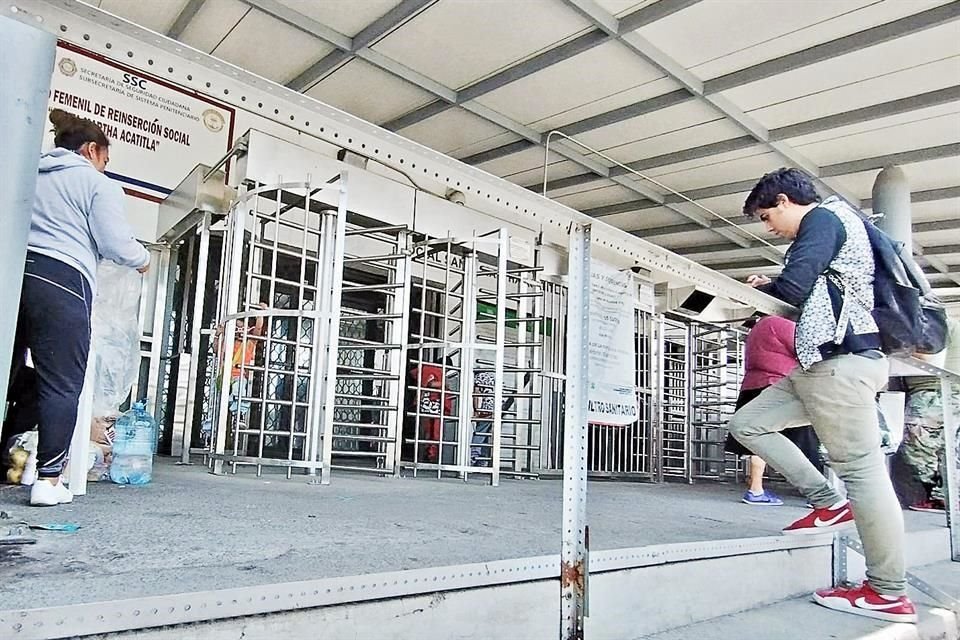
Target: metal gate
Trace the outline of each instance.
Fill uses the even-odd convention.
[[[739,459],[724,452],[724,443],[727,431],[726,425],[733,413],[742,377],[743,347],[742,333],[738,330],[710,324],[694,323],[690,327],[692,348],[692,381],[691,460],[692,466],[690,479],[723,479],[738,472]]]
[[[288,183],[251,188],[241,187],[228,219],[219,302],[216,368],[211,453],[214,471],[220,474],[226,461],[235,473],[238,465],[253,465],[259,475],[265,467],[283,468],[288,478],[298,468],[329,483],[334,419],[335,381],[338,352],[346,209],[346,174],[332,184]]]
[[[653,315],[636,309],[634,333],[636,353],[635,383],[637,387],[639,419],[630,425],[622,426],[590,424],[588,434],[587,468],[589,476],[600,478],[654,479],[658,466],[658,408],[657,378],[658,363],[656,355],[658,323]],[[543,422],[543,462],[545,471],[560,471],[563,465],[563,402],[566,362],[565,345],[567,310],[567,288],[557,283],[544,283],[545,299],[545,346],[543,354],[544,379],[541,407]]]
[[[502,473],[514,476],[535,476],[540,465],[540,378],[543,343],[543,289],[537,277],[540,269],[509,263],[509,233],[504,229],[465,240],[424,238],[411,244],[411,301],[404,430],[401,465],[416,474],[427,472],[439,477],[449,473],[463,478],[472,473],[487,474],[496,486]]]
[[[406,226],[384,226],[372,220],[363,220],[361,224],[350,221],[346,230],[342,297],[333,425],[333,468],[388,473],[395,473],[399,456],[400,411],[404,376],[405,342],[409,312],[408,254],[406,250],[407,230]]]

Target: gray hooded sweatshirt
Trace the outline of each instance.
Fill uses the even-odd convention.
[[[149,264],[149,253],[135,238],[124,216],[122,188],[101,173],[83,156],[63,148],[57,148],[41,156],[27,250],[56,259],[79,270],[95,291],[97,261],[102,258],[130,268],[139,268]]]

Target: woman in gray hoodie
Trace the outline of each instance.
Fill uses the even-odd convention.
[[[23,370],[28,349],[35,369],[28,389],[21,389],[22,405],[8,420],[21,423],[5,425],[7,434],[39,426],[37,461],[38,478],[31,489],[31,505],[48,506],[72,502],[73,495],[64,485],[61,475],[77,419],[78,401],[83,386],[90,341],[90,312],[96,284],[96,264],[102,258],[145,272],[150,264],[149,252],[135,239],[123,213],[123,193],[121,187],[103,175],[109,159],[109,141],[96,123],[56,109],[49,116],[54,126],[56,148],[41,157],[31,220],[15,343],[11,381]]]

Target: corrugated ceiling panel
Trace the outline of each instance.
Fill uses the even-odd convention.
[[[877,127],[856,133],[835,136],[829,139],[811,143],[790,145],[821,166],[869,157],[890,154],[908,150],[936,146],[960,141],[960,103],[953,105],[945,105],[927,111],[939,111],[940,115],[920,119],[898,124]]]
[[[772,96],[781,101],[788,100],[861,80],[865,78],[910,68],[960,53],[960,41],[957,23],[954,22],[920,32],[823,62],[798,69],[727,91],[723,94],[741,108],[748,111],[769,104]]]
[[[709,79],[897,19],[943,3],[948,0],[912,0],[908,2],[877,2],[873,0],[819,0],[815,2],[757,2],[750,0],[704,0],[689,8],[643,28],[639,32],[662,50],[702,79]]]
[[[683,128],[622,145],[608,151],[609,155],[625,163],[670,154],[705,145],[744,136],[743,130],[728,120],[723,119]]]
[[[154,31],[161,33],[166,33],[176,20],[188,0],[167,0],[163,2],[132,2],[128,0],[104,0],[98,5],[101,9],[122,17]]]
[[[672,210],[665,207],[657,207],[643,210],[615,214],[598,218],[602,222],[627,230],[632,230],[640,228],[657,228],[663,226],[670,226],[690,222],[687,218]]]
[[[511,132],[504,132],[504,133],[469,144],[458,149],[454,157],[458,159],[462,159],[471,155],[496,148],[520,140],[521,137]]]
[[[694,231],[681,234],[659,235],[654,236],[646,239],[659,245],[672,249],[695,247],[716,244],[724,240],[714,232],[709,230],[702,230],[700,231]]]
[[[618,17],[654,3],[659,0],[596,0],[600,6],[610,13]]]
[[[401,131],[402,135],[442,153],[454,153],[460,148],[481,139],[489,138],[504,133],[502,128],[460,108],[451,108],[439,114],[406,128]]]
[[[639,198],[638,194],[624,187],[614,184],[608,184],[580,192],[553,198],[576,210],[588,209],[613,203],[631,200]]]
[[[509,0],[488,0],[484,2],[441,2],[422,13],[374,46],[375,50],[451,88],[459,88],[592,27],[587,20],[554,0],[527,0],[520,2]],[[513,25],[519,28],[505,29],[503,25]]]
[[[960,226],[960,198],[951,198],[942,200],[925,202],[915,202],[911,204],[912,217],[914,222],[922,222],[934,220],[951,220],[956,221]]]
[[[568,160],[559,162],[551,163],[547,172],[547,180],[551,181],[575,175],[586,173],[586,170],[580,165]],[[542,167],[533,169],[508,176],[504,176],[512,182],[522,185],[542,184],[544,176],[544,172]]]
[[[662,182],[673,189],[683,192],[723,184],[758,179],[765,173],[783,164],[781,158],[772,152],[764,152],[726,162],[675,172],[663,177]]]
[[[377,68],[359,59],[354,59],[321,82],[310,88],[306,94],[311,96],[373,123],[380,124],[430,102],[434,99],[432,95],[418,87]]]
[[[665,184],[669,184],[673,175],[696,169],[702,169],[707,170],[712,167],[763,153],[767,150],[763,145],[756,144],[743,149],[696,159],[657,168],[644,172],[650,176]]]
[[[718,120],[720,117],[712,107],[693,101],[688,102],[633,118],[575,136],[579,140],[594,148],[602,150],[621,147],[632,142]]]
[[[960,156],[901,165],[906,175],[911,191],[919,191],[954,186],[958,186],[958,176],[960,176]],[[862,199],[870,198],[873,184],[880,170],[876,169],[842,176],[836,179]]]
[[[816,92],[795,99],[782,101],[777,95],[766,96],[771,105],[751,110],[748,114],[770,129],[899,99],[956,85],[960,80],[960,56],[951,56],[946,58],[891,73],[877,75],[868,69],[870,77],[832,89]]]
[[[519,173],[543,167],[544,159],[544,149],[540,147],[532,147],[523,151],[480,164],[479,168],[499,176],[510,176]],[[558,162],[564,160],[563,157],[551,152],[550,162]]]
[[[279,0],[278,2],[323,24],[332,28],[342,34],[353,37],[364,28],[399,4],[399,0]]]
[[[668,78],[661,78],[634,88],[625,90],[617,94],[588,103],[548,117],[533,123],[532,127],[540,131],[546,131],[554,129],[561,129],[566,125],[631,105],[672,92],[681,87],[678,83]]]
[[[186,27],[179,39],[183,42],[199,50],[210,53],[244,16],[252,10],[249,6],[238,0],[207,0]]]
[[[295,77],[310,65],[331,51],[333,47],[325,42],[258,11],[250,11],[212,53],[216,56],[276,82],[283,84]]]
[[[663,73],[643,61],[626,47],[618,42],[608,42],[514,82],[481,97],[478,101],[525,124],[533,123],[582,105],[609,97],[651,82],[663,77]]]

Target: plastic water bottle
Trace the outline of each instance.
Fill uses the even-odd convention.
[[[115,427],[115,435],[113,445],[113,456],[110,468],[110,479],[115,483],[121,484],[142,485],[150,482],[152,475],[152,468],[157,436],[157,424],[154,418],[148,413],[144,402],[136,402],[132,408],[117,419]]]

